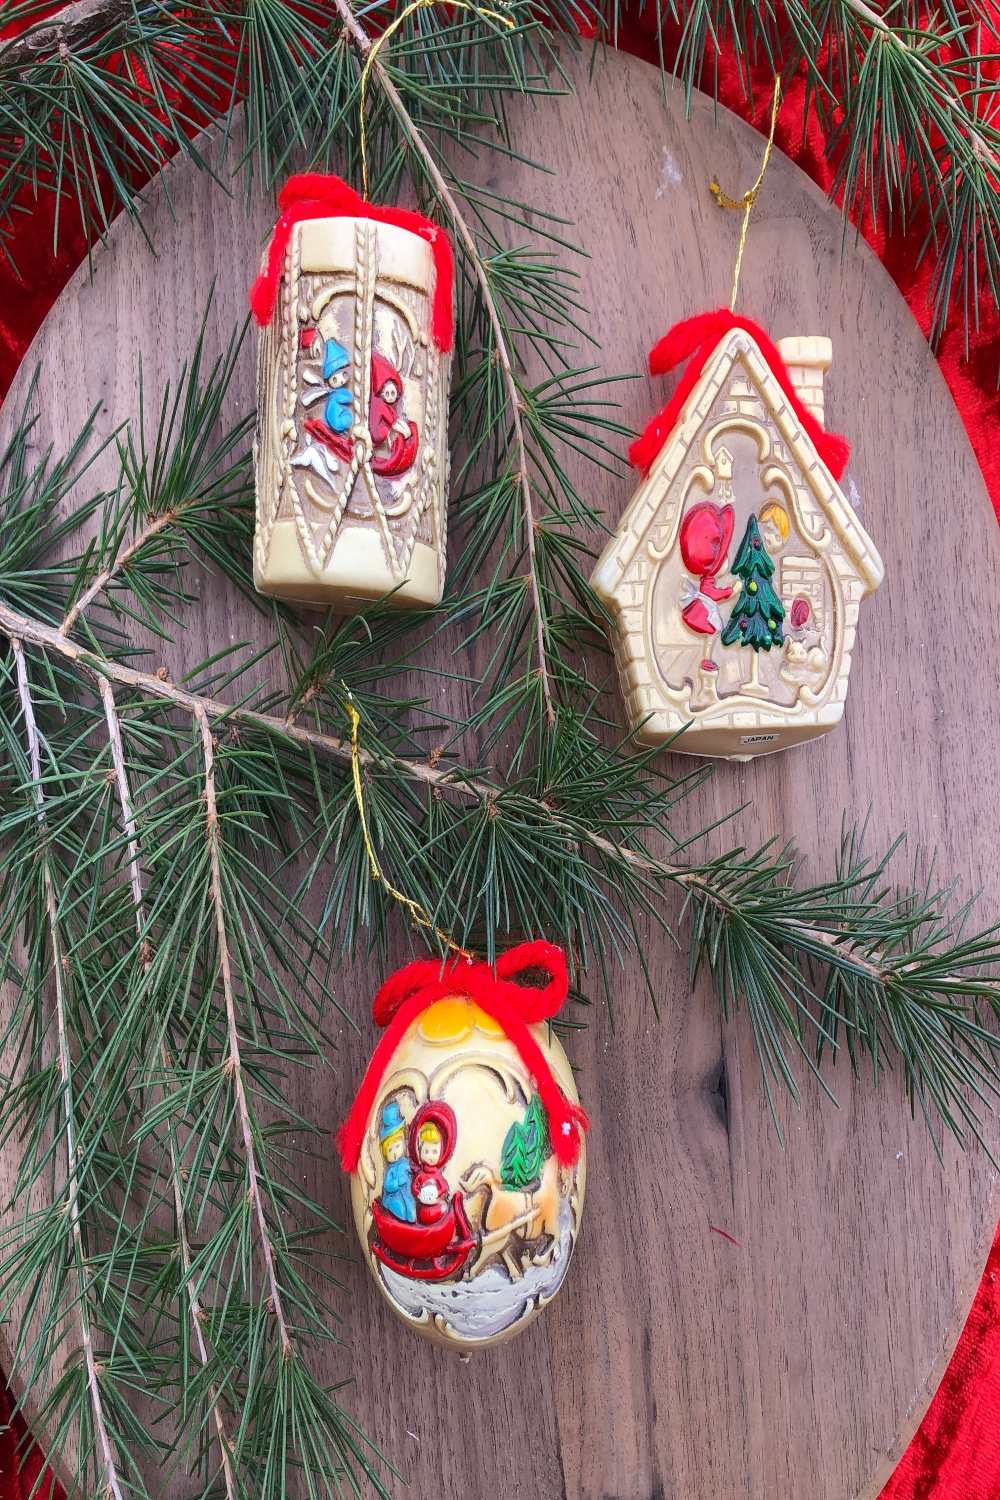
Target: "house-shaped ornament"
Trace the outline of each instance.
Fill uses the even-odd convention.
[[[882,559],[837,484],[849,451],[841,438],[823,431],[823,375],[833,356],[829,338],[784,338],[777,347],[754,325],[721,310],[677,326],[651,353],[650,372],[659,374],[691,355],[690,363],[671,401],[633,446],[629,456],[645,476],[594,570],[592,586],[613,621],[612,639],[629,722],[639,742],[658,746],[682,732],[670,748],[678,752],[742,759],[803,743],[832,729],[843,715],[860,605],[884,577]]]

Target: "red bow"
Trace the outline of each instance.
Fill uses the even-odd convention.
[[[463,997],[479,1005],[504,1031],[534,1079],[548,1116],[550,1140],[560,1165],[573,1166],[579,1157],[581,1135],[590,1125],[585,1111],[563,1094],[542,1051],[527,1027],[556,1015],[568,992],[566,961],[560,948],[541,940],[517,946],[496,960],[496,966],[457,957],[441,965],[436,959],[413,962],[391,976],[380,989],[373,1003],[373,1019],[386,1031],[377,1046],[349,1115],[337,1134],[336,1143],[344,1170],[352,1173],[357,1166],[368,1121],[389,1062],[410,1025],[436,1000]],[[542,989],[515,982],[515,977],[535,969],[547,972],[550,982]]]
[[[435,282],[432,301],[431,334],[435,346],[444,353],[451,349],[453,337],[453,259],[451,245],[444,230],[417,213],[407,210],[373,205],[364,200],[346,183],[335,176],[308,173],[291,177],[280,192],[278,200],[282,213],[275,227],[265,268],[255,281],[250,292],[250,305],[258,324],[263,328],[272,317],[289,237],[294,224],[306,220],[339,217],[355,217],[398,226],[422,237],[431,247],[435,268]]]
[[[665,374],[687,358],[690,362],[667,405],[656,415],[629,448],[629,462],[645,478],[666,442],[709,357],[722,338],[736,327],[751,335],[778,382],[798,421],[810,438],[819,456],[836,480],[840,479],[851,451],[846,439],[838,434],[825,431],[802,403],[792,384],[778,350],[761,327],[752,321],[721,308],[677,323],[652,350],[649,357],[650,375]]]

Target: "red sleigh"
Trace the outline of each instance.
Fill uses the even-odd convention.
[[[376,1198],[371,1205],[374,1220],[375,1232],[371,1245],[372,1253],[385,1265],[412,1279],[427,1281],[443,1280],[459,1270],[477,1243],[467,1220],[461,1193],[456,1193],[445,1215],[434,1224],[408,1223],[387,1212]]]
[[[410,422],[408,435],[404,437],[398,430],[394,432],[389,454],[374,454],[370,460],[370,465],[374,474],[384,477],[396,477],[406,472],[413,466],[417,455],[418,443],[418,431],[416,423]],[[305,430],[315,440],[321,443],[346,463],[350,463],[354,453],[354,442],[350,435],[334,433],[323,421],[313,418],[305,420]]]

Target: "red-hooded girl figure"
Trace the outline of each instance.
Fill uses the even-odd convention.
[[[722,628],[722,620],[716,601],[730,598],[733,587],[719,589],[714,580],[724,565],[734,526],[734,510],[732,504],[722,507],[711,501],[704,501],[692,507],[684,516],[680,526],[679,539],[682,560],[686,569],[701,580],[697,590],[689,579],[683,579],[680,603],[683,621],[696,633],[711,636]]]
[[[394,478],[408,471],[416,461],[419,437],[417,424],[399,413],[403,392],[402,377],[392,364],[374,351],[371,358],[371,390],[367,424],[375,451],[370,460],[372,471],[377,475]],[[308,418],[305,422],[306,431],[345,462],[350,462],[354,453],[352,404],[347,383],[350,373],[349,353],[333,339],[326,339],[322,375],[330,387],[322,418]],[[308,329],[300,335],[301,347],[312,348],[316,329]],[[388,443],[388,452],[380,451]]]
[[[448,1211],[448,1185],[440,1168],[448,1161],[454,1149],[457,1131],[456,1117],[451,1107],[441,1100],[426,1102],[416,1113],[411,1122],[409,1136],[409,1153],[414,1169],[411,1187],[417,1203],[417,1219],[420,1224],[431,1225],[440,1221]]]
[[[372,387],[368,419],[368,426],[375,449],[391,439],[389,455],[375,456],[372,461],[373,471],[377,474],[393,477],[403,473],[413,465],[417,454],[418,436],[417,424],[399,414],[398,408],[402,395],[402,378],[394,367],[380,354],[373,352],[371,363]]]

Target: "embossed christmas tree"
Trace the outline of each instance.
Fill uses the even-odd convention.
[[[782,645],[784,640],[782,628],[785,610],[770,582],[775,567],[764,545],[755,516],[750,515],[732,570],[744,585],[721,636],[722,644],[728,646],[738,642],[756,651]]]
[[[533,1092],[523,1122],[513,1122],[504,1139],[501,1156],[501,1175],[503,1187],[519,1190],[529,1189],[539,1180],[542,1170],[551,1151],[547,1118],[538,1094]]]

